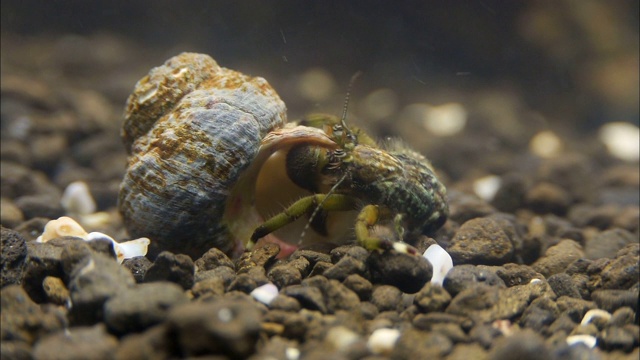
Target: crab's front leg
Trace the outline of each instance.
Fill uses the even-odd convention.
[[[383,250],[394,249],[400,252],[412,254],[416,254],[417,250],[413,247],[405,243],[393,241],[376,236],[371,235],[371,230],[378,222],[381,216],[379,207],[375,205],[366,205],[360,212],[356,219],[355,228],[356,239],[360,245],[369,250]],[[394,218],[395,231],[399,234],[403,233],[402,227],[399,225],[401,218],[399,215]]]
[[[295,202],[290,206],[266,221],[255,229],[251,237],[251,241],[248,248],[254,245],[257,240],[293,222],[305,214],[311,214],[318,209],[325,211],[347,211],[352,210],[356,207],[355,199],[349,196],[338,194],[317,194],[306,196]]]

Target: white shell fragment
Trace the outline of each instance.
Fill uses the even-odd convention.
[[[583,344],[589,348],[594,348],[596,345],[597,341],[596,337],[595,337],[591,335],[587,335],[583,334],[584,335],[576,335],[568,336],[566,339],[567,345],[572,346],[578,344]]]
[[[76,221],[69,217],[64,216],[54,220],[49,221],[45,226],[44,233],[35,240],[38,242],[46,242],[52,239],[65,236],[72,236],[81,238],[85,239],[88,234]]]
[[[65,189],[60,202],[62,206],[68,213],[82,215],[95,213],[97,208],[95,201],[92,196],[88,186],[84,181],[76,181],[69,184]]]
[[[627,161],[637,161],[640,157],[640,130],[637,125],[625,122],[612,122],[602,126],[599,131],[599,138],[602,143],[604,143],[611,155],[620,159]]]
[[[580,325],[586,325],[590,322],[595,318],[601,318],[607,321],[611,318],[612,315],[608,312],[604,310],[600,309],[593,309],[586,312],[582,320]]]
[[[500,177],[495,175],[490,175],[477,179],[473,183],[473,189],[477,196],[484,200],[489,202],[492,201],[495,195],[499,189],[501,185],[502,181]]]
[[[465,129],[467,121],[467,112],[463,105],[458,103],[447,103],[439,106],[426,105],[424,108],[423,125],[428,131],[437,136],[443,137],[455,135]]]
[[[80,238],[86,241],[98,239],[105,239],[109,240],[113,243],[118,263],[122,263],[126,259],[146,255],[150,241],[148,238],[141,238],[119,243],[109,236],[105,234],[98,232],[87,233],[76,221],[69,217],[64,216],[57,219],[49,221],[46,225],[43,234],[36,239],[37,242],[46,242],[52,239],[64,236],[72,236]]]
[[[563,150],[564,146],[562,140],[552,131],[546,130],[539,132],[533,136],[529,143],[529,148],[532,153],[540,157],[545,158],[552,158],[559,155]]]
[[[355,343],[360,340],[360,336],[358,334],[344,326],[337,326],[331,328],[328,332],[325,339],[326,342],[335,349],[340,352],[345,351]]]
[[[433,273],[431,281],[432,285],[433,284],[442,286],[444,279],[447,274],[453,267],[453,262],[451,257],[440,245],[434,244],[429,247],[424,253],[423,255],[432,265],[433,269]]]
[[[262,303],[268,305],[276,298],[279,292],[277,286],[271,283],[267,283],[254,289],[250,294],[253,298]]]
[[[392,351],[397,341],[400,336],[400,331],[396,329],[381,328],[374,331],[370,336],[367,342],[367,347],[372,353],[377,354],[384,354],[388,353]]]

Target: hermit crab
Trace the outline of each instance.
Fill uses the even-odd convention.
[[[183,53],[170,59],[140,80],[128,100],[121,134],[128,153],[128,167],[120,188],[119,207],[129,236],[151,238],[150,255],[166,250],[198,257],[213,246],[232,256],[263,242],[277,242],[285,254],[300,245],[308,246],[317,242],[338,244],[354,239],[367,249],[395,249],[411,252],[412,247],[403,244],[436,230],[445,222],[448,212],[444,186],[438,181],[430,164],[422,155],[398,145],[381,147],[361,130],[347,125],[345,119],[326,115],[311,115],[297,123],[286,123],[286,105],[263,78],[249,76],[221,67],[209,55]]]

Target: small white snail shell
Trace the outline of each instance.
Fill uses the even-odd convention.
[[[170,59],[140,80],[128,100],[121,134],[129,155],[127,171],[120,189],[119,206],[126,227],[131,237],[149,237],[152,241],[151,253],[166,250],[197,256],[214,246],[230,254],[239,245],[227,226],[221,223],[231,188],[257,155],[263,138],[271,131],[284,126],[286,119],[286,106],[264,78],[247,76],[238,72],[220,67],[210,56],[192,53],[184,53]]]

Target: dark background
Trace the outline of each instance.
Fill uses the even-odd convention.
[[[107,33],[125,38],[149,51],[148,61],[153,67],[180,51],[188,50],[209,53],[220,63],[231,68],[284,77],[315,67],[327,68],[341,84],[346,84],[353,72],[364,71],[359,88],[390,87],[404,96],[423,89],[449,88],[480,92],[484,87],[506,84],[519,92],[528,106],[544,113],[553,121],[562,121],[579,130],[590,130],[607,121],[638,121],[637,97],[638,21],[638,1],[504,1],[492,0],[436,1],[131,1],[22,1],[2,1],[2,33],[27,37],[75,34],[86,36]],[[628,83],[621,89],[605,90],[588,75],[593,67],[618,68],[623,74],[601,75],[606,78],[618,76]],[[623,102],[615,91],[629,97]],[[622,60],[624,66],[615,65]]]

